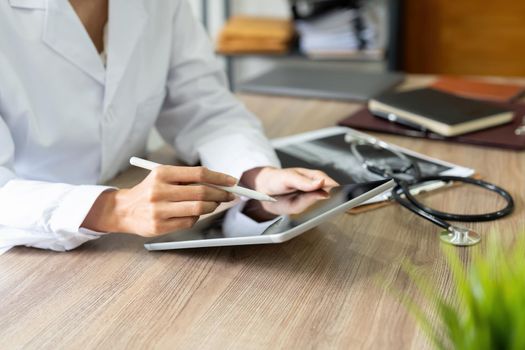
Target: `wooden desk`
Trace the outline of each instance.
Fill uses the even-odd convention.
[[[289,242],[278,245],[235,247],[149,253],[142,248],[145,239],[124,235],[111,235],[89,243],[70,253],[58,253],[18,247],[0,257],[0,348],[214,348],[331,348],[420,349],[430,347],[412,318],[391,291],[398,290],[420,300],[415,287],[402,271],[401,264],[405,259],[416,265],[419,272],[440,281],[441,291],[447,291],[450,280],[440,248],[436,227],[395,204],[359,215],[343,215]],[[516,198],[516,211],[512,216],[496,222],[472,224],[473,228],[483,233],[483,245],[498,234],[510,239],[525,227],[525,153],[381,135],[383,139],[429,155],[477,169],[485,179],[505,186]],[[357,104],[249,96],[240,96],[249,108],[260,116],[270,138],[330,126],[357,108]],[[432,205],[460,212],[467,208],[479,212],[493,206],[493,196],[458,188],[427,196],[426,200]],[[135,169],[117,179],[117,183],[130,185],[145,173]],[[457,249],[463,260],[467,259],[473,249]],[[411,83],[423,83],[425,79],[412,79]]]

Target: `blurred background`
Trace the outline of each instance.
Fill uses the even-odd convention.
[[[394,70],[411,73],[485,76],[525,76],[525,1],[507,0],[490,1],[470,0],[344,0],[190,0],[196,15],[205,25],[221,56],[233,85],[267,70],[276,65],[343,65],[366,71]]]

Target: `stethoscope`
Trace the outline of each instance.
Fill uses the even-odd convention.
[[[345,138],[346,142],[350,143],[352,154],[362,165],[365,169],[373,173],[386,178],[392,178],[396,184],[391,193],[393,199],[407,209],[446,230],[440,233],[441,240],[447,243],[458,246],[468,246],[476,244],[481,240],[481,236],[471,229],[450,224],[446,220],[465,222],[478,222],[495,220],[510,214],[514,208],[514,202],[512,197],[506,190],[485,181],[468,177],[439,175],[429,176],[422,176],[419,164],[416,160],[407,156],[385,142],[371,137],[362,137],[358,135],[347,134]],[[425,183],[437,181],[447,182],[457,182],[471,184],[498,194],[506,201],[506,205],[503,209],[488,213],[480,214],[458,214],[442,212],[423,205],[411,193],[411,187],[419,186]],[[384,162],[365,159],[359,147],[372,147],[377,150],[386,151],[399,159],[399,166],[393,166]]]

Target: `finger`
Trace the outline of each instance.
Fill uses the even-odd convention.
[[[228,202],[236,199],[235,195],[213,187],[202,185],[171,185],[167,184],[160,187],[159,192],[156,198],[167,201],[173,202],[194,201],[217,202]]]
[[[292,169],[303,175],[312,179],[324,179],[325,183],[325,186],[330,187],[340,186],[339,185],[339,184],[325,173],[323,171],[310,169],[302,168],[294,168]]]
[[[233,186],[237,184],[238,180],[235,178],[226,174],[212,171],[204,167],[189,167],[167,166],[160,166],[151,172],[160,179],[169,183],[207,183],[222,186]]]
[[[324,186],[327,187],[332,187],[339,186],[339,183],[332,179],[332,178],[322,171],[318,170],[314,170],[301,168],[296,169],[296,170],[304,175],[313,179],[323,179],[324,181]]]
[[[341,185],[336,181],[333,179],[329,177],[328,177],[324,179],[325,185],[325,187],[336,187]]]
[[[318,191],[311,192],[303,194],[298,200],[299,201],[310,201],[310,202],[328,198],[330,197],[328,193],[326,191],[322,190],[318,190]]]
[[[166,219],[195,216],[199,216],[207,214],[214,212],[217,208],[219,204],[216,202],[190,201],[184,202],[165,202],[158,204],[156,210],[157,218]]]
[[[325,173],[319,170],[304,168],[293,168],[289,169],[292,170],[309,178],[313,180],[315,179],[322,178],[326,176]]]
[[[284,182],[287,187],[298,190],[302,191],[307,192],[315,191],[323,188],[324,184],[324,179],[318,179],[314,180],[297,172],[293,171],[288,171],[285,176]]]

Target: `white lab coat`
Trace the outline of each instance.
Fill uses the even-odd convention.
[[[278,160],[263,133],[259,122],[227,90],[224,76],[215,59],[206,33],[193,16],[186,0],[110,0],[106,68],[77,15],[67,0],[0,0],[0,251],[15,245],[24,245],[59,250],[71,249],[88,240],[98,237],[97,233],[79,228],[96,198],[108,187],[99,186],[127,167],[129,157],[144,153],[148,133],[155,125],[166,141],[174,146],[180,158],[191,165],[200,160],[207,167],[239,177],[243,171],[260,166],[279,166]]]

